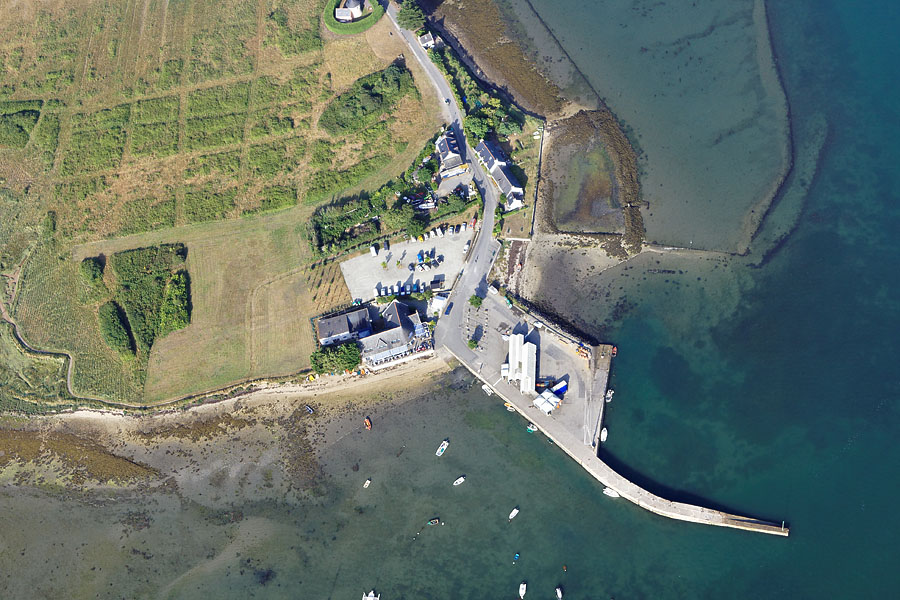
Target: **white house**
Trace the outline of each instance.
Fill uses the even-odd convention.
[[[363,15],[363,0],[344,0],[335,10],[335,19],[340,22],[351,22],[359,18]]]

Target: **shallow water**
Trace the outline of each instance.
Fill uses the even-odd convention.
[[[582,326],[602,332],[619,345],[605,456],[656,491],[766,518],[789,520],[792,537],[784,539],[670,521],[605,497],[572,461],[479,391],[425,390],[425,398],[379,415],[371,435],[356,430],[327,450],[325,469],[331,476],[322,497],[304,504],[235,498],[244,520],[230,525],[225,514],[173,494],[57,499],[53,492],[9,489],[0,492],[0,598],[352,598],[375,586],[387,599],[512,597],[520,580],[529,580],[529,597],[548,597],[561,581],[569,598],[880,598],[894,596],[900,579],[895,568],[899,453],[896,439],[900,418],[896,331],[900,331],[900,263],[895,238],[900,229],[900,122],[893,68],[900,52],[893,34],[900,22],[895,4],[882,0],[858,11],[835,2],[805,0],[769,6],[797,135],[810,130],[805,120],[824,114],[829,132],[815,180],[800,183],[810,187],[797,231],[758,269],[759,258],[645,256],[576,289],[570,304],[580,307]],[[118,522],[126,512],[147,511],[151,526],[138,530]],[[448,435],[452,444],[443,459],[433,456],[437,444]],[[516,503],[523,511],[510,525],[505,516]],[[444,527],[422,527],[434,515],[447,521]],[[591,284],[611,293],[580,296]],[[456,489],[450,483],[463,472],[469,479]]]
[[[787,161],[783,96],[772,68],[764,35],[760,38],[752,0],[718,0],[714,2],[603,2],[588,9],[578,0],[532,0],[531,4],[590,83],[627,128],[640,154],[642,195],[651,204],[644,217],[648,240],[664,244],[728,251],[738,250],[748,242],[748,220],[761,201],[770,197]]]

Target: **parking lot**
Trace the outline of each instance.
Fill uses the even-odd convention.
[[[392,285],[395,294],[409,286],[411,290],[420,289],[434,281],[439,282],[439,287],[449,287],[463,266],[465,245],[473,238],[474,230],[470,225],[456,234],[457,226],[462,224],[461,217],[449,220],[455,233],[450,234],[450,227],[445,227],[443,236],[433,235],[421,242],[408,241],[392,243],[388,249],[380,248],[376,257],[369,253],[341,262],[341,270],[352,297],[363,301],[370,300],[385,290],[390,294]],[[430,267],[418,268],[420,251],[422,255],[422,264],[428,262]]]
[[[507,309],[501,296],[489,293],[480,308],[475,308],[467,303],[459,307],[464,311],[464,333],[466,337],[477,341],[475,366],[491,385],[497,386],[500,382],[500,365],[508,360],[508,334],[523,333],[527,341],[537,345],[537,357],[536,374],[538,379],[566,380],[569,386],[561,406],[553,411],[553,418],[563,424],[588,445],[599,432],[599,420],[608,373],[592,373],[589,362],[575,353],[575,345],[564,341],[545,328],[538,329],[518,311]]]

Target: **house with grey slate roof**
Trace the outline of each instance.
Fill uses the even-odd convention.
[[[505,210],[510,211],[523,206],[524,191],[510,169],[502,152],[494,145],[482,139],[476,147],[475,151],[486,170],[507,198]]]

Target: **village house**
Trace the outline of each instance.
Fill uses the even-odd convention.
[[[419,37],[418,40],[420,44],[425,50],[433,49],[439,49],[443,47],[444,43],[441,37],[430,32],[429,32]]]
[[[340,22],[351,22],[362,17],[364,13],[370,9],[368,5],[368,0],[342,0],[335,9],[335,19]]]
[[[448,127],[444,133],[435,142],[436,149],[440,162],[440,169],[439,174],[442,179],[460,175],[464,173],[468,170],[468,164],[463,160],[456,137],[452,129]]]
[[[382,331],[372,334],[361,341],[363,362],[370,367],[377,368],[424,351],[433,351],[429,330],[426,325],[422,323],[417,312],[398,300],[394,300],[381,311],[381,318],[384,324]]]
[[[481,139],[475,150],[477,155],[488,173],[506,197],[506,203],[504,209],[507,212],[521,208],[524,204],[524,191],[512,172],[501,151],[492,144]]]
[[[325,346],[344,342],[352,339],[357,340],[365,338],[372,334],[372,325],[367,307],[362,307],[349,312],[319,319],[316,324],[318,340],[321,345]]]

